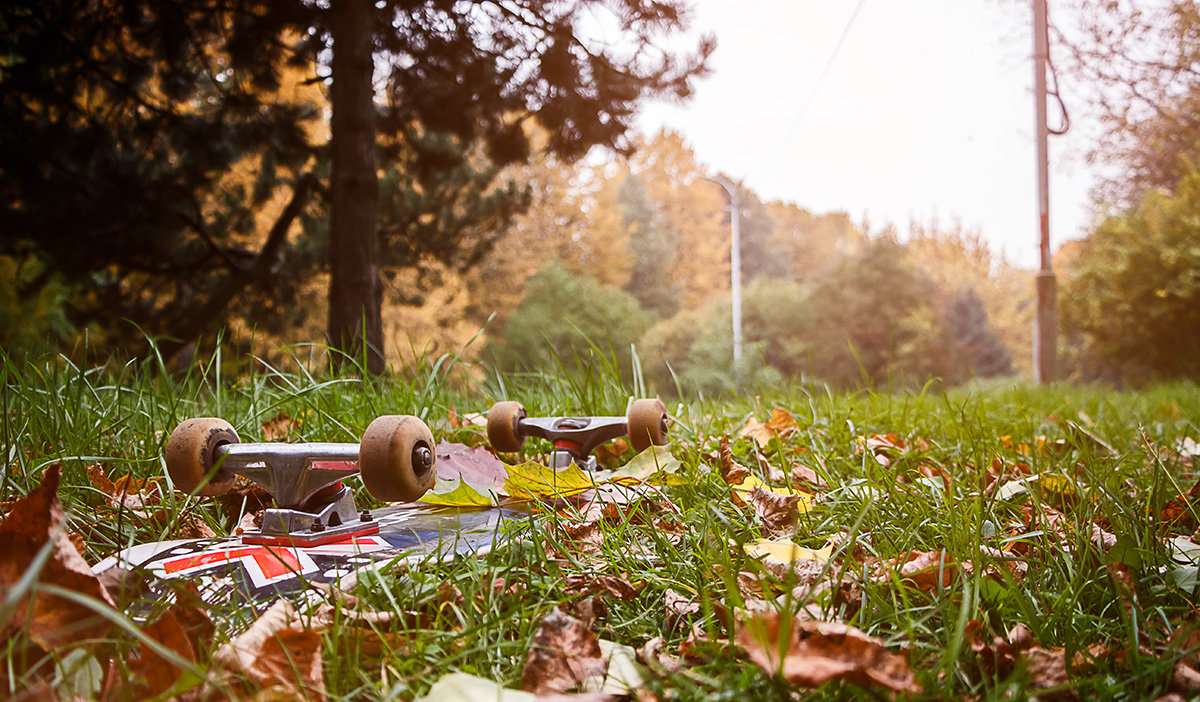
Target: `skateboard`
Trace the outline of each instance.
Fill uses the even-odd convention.
[[[532,436],[549,440],[553,445],[548,464],[551,469],[560,470],[573,463],[586,470],[596,470],[596,459],[591,453],[598,446],[618,437],[627,436],[636,454],[654,445],[666,445],[669,419],[664,403],[656,398],[634,400],[625,417],[606,416],[592,417],[569,416],[549,417],[529,417],[520,402],[504,401],[495,403],[487,414],[487,436],[492,448],[499,453],[514,453],[520,451],[527,437]]]
[[[393,563],[438,560],[489,549],[501,531],[501,523],[519,512],[494,509],[456,509],[413,503],[434,485],[437,459],[433,437],[427,426],[417,417],[395,415],[376,418],[368,427],[360,443],[242,443],[231,424],[215,417],[184,420],[171,434],[164,454],[168,473],[176,488],[195,495],[217,496],[231,492],[240,474],[269,490],[275,503],[263,512],[260,526],[227,537],[165,541],[131,546],[94,566],[97,574],[114,567],[147,575],[149,592],[141,598],[146,603],[170,601],[173,581],[186,580],[196,585],[205,603],[259,613],[280,597],[297,603],[316,594],[312,584],[339,585],[356,578],[361,570]],[[352,490],[341,481],[359,473],[366,488],[378,500],[407,503],[370,510],[357,510]]]

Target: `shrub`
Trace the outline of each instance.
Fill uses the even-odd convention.
[[[649,324],[648,316],[631,294],[600,283],[593,278],[571,272],[560,262],[555,260],[548,263],[528,281],[522,302],[509,318],[498,341],[491,342],[485,352],[498,367],[505,370],[536,370],[561,363],[572,366],[591,361],[615,359],[622,372],[628,373],[631,368],[631,348],[642,336]]]

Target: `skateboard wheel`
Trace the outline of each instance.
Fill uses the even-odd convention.
[[[207,483],[201,484],[217,462],[216,449],[223,445],[240,443],[240,438],[229,423],[219,418],[193,418],[181,422],[172,433],[166,446],[165,459],[167,470],[176,487],[185,492],[208,496],[218,496],[231,492],[237,477],[231,470],[219,469]]]
[[[509,453],[520,451],[525,440],[525,436],[520,432],[519,421],[527,416],[524,408],[519,402],[511,401],[502,401],[494,404],[487,414],[487,432],[489,443],[496,452]]]
[[[365,488],[377,499],[392,502],[409,502],[417,500],[433,486],[436,476],[435,465],[436,461],[435,442],[430,429],[418,417],[403,415],[378,416],[365,430],[360,446],[359,468]]]
[[[636,400],[631,406],[627,415],[628,434],[631,444],[635,451],[640,452],[648,448],[651,444],[664,446],[667,442],[667,427],[668,417],[664,403],[656,398]]]

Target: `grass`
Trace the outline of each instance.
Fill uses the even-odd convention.
[[[791,538],[801,546],[818,548],[835,536],[843,545],[827,567],[829,575],[860,576],[854,602],[818,601],[824,611],[905,652],[927,696],[989,699],[1030,696],[1035,672],[1024,666],[993,672],[971,648],[968,628],[979,623],[987,641],[1023,623],[1041,647],[1064,650],[1067,659],[1102,644],[1105,654],[1071,672],[1070,686],[1081,697],[1150,698],[1170,690],[1173,668],[1196,652],[1170,643],[1172,634],[1189,626],[1194,592],[1186,591],[1188,564],[1174,560],[1167,539],[1191,534],[1197,524],[1194,504],[1179,523],[1157,519],[1164,506],[1197,482],[1189,459],[1175,450],[1183,438],[1199,439],[1200,389],[1188,383],[1120,393],[1102,388],[999,383],[945,392],[839,392],[804,386],[768,389],[748,397],[667,402],[673,416],[672,449],[683,464],[686,484],[663,489],[680,513],[663,516],[652,500],[600,525],[604,537],[592,553],[565,536],[573,516],[554,510],[515,524],[510,545],[480,557],[386,573],[356,592],[374,610],[412,613],[363,636],[362,627],[341,615],[321,631],[325,687],[332,698],[419,697],[442,673],[459,670],[519,688],[530,641],[539,622],[554,606],[575,612],[584,597],[570,587],[574,578],[616,575],[642,588],[634,600],[600,597],[594,628],[601,637],[636,648],[659,636],[670,653],[688,652],[682,669],[649,676],[647,689],[659,699],[786,699],[798,690],[751,663],[731,645],[739,610],[751,603],[738,585],[739,572],[759,576],[778,607],[791,612],[806,604],[794,578],[771,576],[738,546],[763,534],[752,510],[734,504],[713,460],[721,436],[732,437],[736,460],[748,466],[770,465],[786,473],[798,460],[816,469],[830,486],[797,523]],[[0,500],[12,501],[35,489],[45,466],[61,461],[68,530],[83,537],[83,555],[91,564],[130,544],[171,538],[184,520],[199,519],[221,534],[235,525],[215,503],[171,494],[164,509],[145,517],[113,508],[89,477],[86,467],[99,463],[109,476],[162,477],[162,449],[171,427],[191,416],[224,416],[246,441],[262,440],[263,424],[280,415],[301,420],[291,440],[354,441],[377,414],[417,414],[443,439],[479,442],[478,431],[451,427],[447,415],[486,410],[496,399],[520,399],[532,414],[623,414],[628,400],[642,393],[639,380],[619,379],[613,369],[489,377],[450,356],[424,360],[415,370],[376,380],[329,375],[299,361],[283,369],[218,354],[210,361],[172,372],[156,359],[136,364],[72,363],[61,357],[0,364],[4,471]],[[0,695],[12,695],[47,681],[61,693],[97,694],[94,662],[112,659],[125,666],[144,625],[117,611],[111,637],[41,652],[20,632],[5,643]],[[878,564],[909,552],[945,552],[951,564],[973,563],[937,588],[922,588],[898,576],[877,578]],[[1066,476],[1060,484],[1045,478],[1008,497],[986,492],[987,473],[997,462],[1041,476]],[[795,417],[797,430],[761,445],[737,433],[751,416],[764,420],[777,407]],[[909,447],[884,466],[863,446],[864,438],[891,433]],[[809,693],[813,700],[878,695],[850,683],[833,681]],[[1066,515],[1062,538],[1043,522],[1029,527],[1023,507],[1037,512],[1044,503]],[[669,590],[701,603],[699,612],[680,617],[663,606]],[[219,626],[213,639],[198,642],[196,667],[201,674],[228,631]],[[1106,565],[1128,566],[1137,599],[1132,601]],[[1093,524],[1117,537],[1112,547],[1093,542]],[[1113,448],[1112,453],[1072,429],[1081,426]],[[1017,561],[1028,567],[1020,578],[1008,570]],[[200,679],[183,677],[177,693]],[[1036,449],[1040,437],[1055,449]],[[30,577],[20,587],[39,587]]]

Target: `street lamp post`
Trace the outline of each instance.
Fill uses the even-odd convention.
[[[736,373],[741,361],[743,348],[742,327],[740,257],[740,203],[737,186],[723,176],[703,179],[718,184],[728,194],[730,201],[731,223],[731,283],[734,369]]]
[[[1050,249],[1048,151],[1046,69],[1049,58],[1047,7],[1046,0],[1034,0],[1034,54],[1036,151],[1038,196],[1040,267],[1036,275],[1037,300],[1034,333],[1034,375],[1037,383],[1046,384],[1054,380],[1056,375],[1056,341],[1057,329],[1056,284]]]

